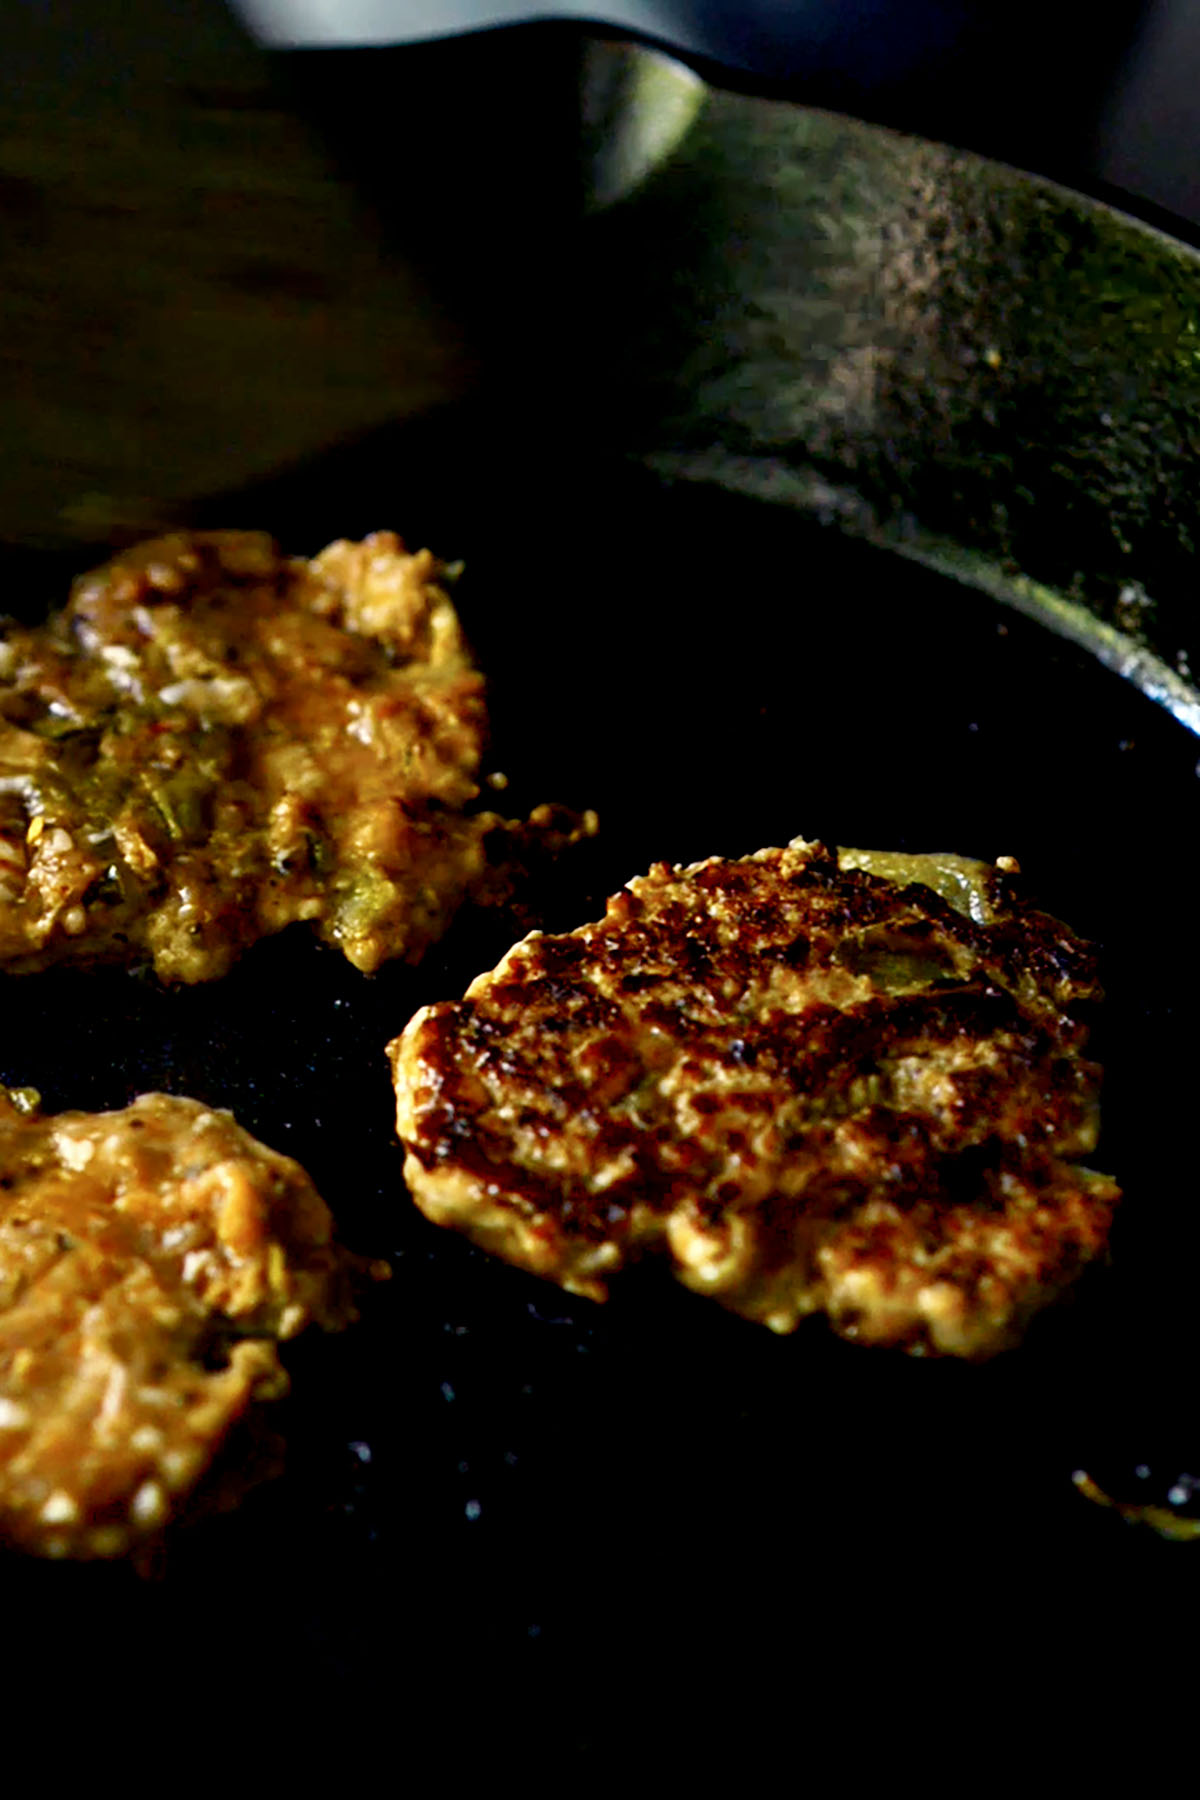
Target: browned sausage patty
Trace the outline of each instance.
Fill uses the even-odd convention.
[[[330,1214],[300,1166],[256,1142],[228,1116],[190,1100],[151,1093],[117,1113],[41,1116],[27,1096],[0,1087],[0,1543],[48,1556],[112,1557],[156,1538],[256,1402],[281,1395],[288,1385],[274,1344],[313,1322],[334,1330],[354,1318],[350,1283],[365,1266],[333,1243]]]
[[[571,827],[544,807],[524,827],[474,811],[486,721],[482,677],[470,664],[453,606],[438,584],[439,566],[428,552],[408,554],[393,533],[332,545],[311,561],[287,558],[261,533],[180,534],[147,543],[76,583],[69,606],[43,626],[0,635],[0,964],[25,972],[65,959],[150,960],[164,980],[192,982],[222,975],[242,947],[297,920],[307,920],[363,971],[395,957],[414,960],[440,935],[465,895],[495,882],[495,867],[541,838],[555,844]]]
[[[911,1349],[982,1358],[1014,1342],[1028,1318],[1104,1248],[1118,1191],[1110,1179],[1077,1166],[1096,1144],[1098,1069],[1083,1059],[1086,1006],[1098,997],[1094,953],[1064,926],[1014,895],[1015,864],[842,852],[801,841],[742,860],[656,867],[611,899],[603,920],[562,936],[530,935],[457,1001],[423,1008],[391,1047],[407,1181],[420,1209],[518,1265],[600,1300],[609,1276],[644,1251],[664,1251],[683,1283],[780,1332],[822,1309],[842,1335]]]

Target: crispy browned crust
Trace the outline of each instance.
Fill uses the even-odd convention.
[[[472,666],[436,561],[426,550],[410,555],[393,533],[333,544],[311,561],[285,557],[262,533],[184,533],[147,543],[76,583],[69,605],[45,626],[0,635],[0,964],[22,973],[62,960],[150,961],[164,980],[191,982],[222,975],[245,945],[303,919],[365,971],[392,957],[415,961],[476,887],[493,892],[505,867],[544,842],[553,848],[592,826],[540,807],[526,826],[474,809],[486,722],[482,677]]]
[[[959,859],[844,855],[798,840],[786,849],[679,869],[660,864],[609,901],[604,920],[563,936],[530,935],[458,1002],[424,1008],[391,1046],[407,1182],[420,1208],[517,1264],[599,1300],[610,1275],[647,1250],[665,1251],[682,1282],[781,1332],[821,1309],[846,1337],[979,1358],[1015,1342],[1026,1320],[1104,1249],[1117,1190],[1109,1179],[1076,1166],[1096,1143],[1098,1070],[1083,1059],[1086,1006],[1099,997],[1093,952],[1064,926],[1014,896],[1010,862],[993,869]]]
[[[42,1115],[22,1096],[0,1087],[0,1543],[50,1557],[111,1557],[152,1544],[204,1477],[232,1433],[244,1427],[257,1402],[283,1394],[288,1384],[275,1346],[312,1322],[336,1330],[353,1319],[352,1281],[369,1267],[334,1244],[329,1213],[299,1165],[256,1142],[228,1116],[191,1100],[152,1094],[115,1113]],[[237,1479],[227,1470],[225,1498]]]

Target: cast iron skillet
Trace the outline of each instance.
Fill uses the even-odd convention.
[[[1032,1329],[1022,1350],[980,1369],[909,1361],[835,1342],[817,1322],[784,1341],[726,1316],[646,1270],[600,1309],[498,1265],[423,1222],[404,1196],[382,1046],[424,1000],[456,993],[504,948],[504,932],[465,919],[421,969],[364,979],[299,933],[259,947],[222,985],[169,993],[131,975],[63,973],[5,982],[0,1077],[40,1087],[48,1107],[117,1105],[151,1087],[217,1102],[311,1170],[354,1247],[393,1258],[394,1280],[368,1297],[363,1324],[344,1338],[295,1346],[290,1473],[231,1517],[179,1534],[158,1585],[117,1570],[4,1565],[6,1592],[34,1635],[106,1628],[135,1665],[169,1632],[182,1665],[249,1666],[265,1688],[319,1680],[343,1695],[410,1690],[414,1730],[429,1713],[404,1665],[417,1654],[427,1674],[460,1657],[539,1687],[572,1659],[690,1655],[700,1638],[723,1669],[732,1643],[760,1641],[797,1585],[831,1631],[866,1605],[918,1611],[931,1568],[1021,1595],[1090,1581],[1142,1583],[1190,1551],[1137,1534],[1076,1496],[1071,1470],[1152,1456],[1160,1482],[1191,1449],[1190,1265],[1200,1246],[1181,1181],[1191,1159],[1195,971],[1180,843],[1195,810],[1195,741],[1157,707],[1034,624],[987,604],[964,609],[951,585],[774,508],[599,467],[561,487],[540,473],[535,535],[510,484],[476,486],[455,457],[457,522],[441,515],[445,444],[434,444],[403,502],[413,533],[467,559],[458,598],[492,681],[496,761],[511,775],[513,804],[550,794],[599,806],[604,835],[545,901],[552,925],[596,915],[606,891],[653,859],[743,853],[799,832],[848,843],[1018,854],[1033,892],[1105,947],[1109,1001],[1097,1036],[1108,1067],[1105,1139],[1095,1161],[1127,1186],[1112,1268]],[[336,527],[369,523],[356,472],[345,493],[293,494],[254,516],[305,547]],[[569,1723],[584,1738],[599,1727],[586,1706]]]
[[[91,1691],[167,1710],[181,1692],[243,1694],[305,1742],[317,1714],[462,1759],[470,1722],[528,1767],[635,1742],[634,1722],[675,1679],[689,1687],[693,1750],[760,1652],[816,1702],[868,1663],[944,1669],[969,1644],[978,1669],[995,1672],[999,1628],[1021,1637],[1025,1669],[1071,1657],[1101,1606],[1153,1610],[1193,1554],[1083,1502],[1070,1479],[1079,1466],[1149,1498],[1196,1467],[1190,1301],[1200,1230],[1191,1210],[1197,969],[1192,933],[1197,741],[1169,711],[1021,612],[797,509],[748,498],[735,481],[671,476],[561,412],[503,380],[472,409],[408,425],[196,512],[197,519],[267,527],[298,552],[387,523],[466,566],[456,597],[491,683],[495,754],[514,807],[548,797],[599,809],[603,832],[542,897],[552,928],[597,915],[606,893],[653,860],[742,854],[800,833],[845,844],[1017,855],[1039,900],[1103,945],[1108,1001],[1095,1038],[1107,1069],[1102,1166],[1126,1187],[1111,1264],[1032,1328],[1023,1349],[981,1368],[908,1360],[839,1343],[816,1321],[781,1341],[640,1270],[600,1309],[510,1270],[424,1222],[403,1193],[383,1047],[421,1002],[456,993],[507,946],[503,926],[464,918],[420,969],[363,978],[298,932],[257,948],[221,985],[171,993],[129,974],[64,972],[1,983],[0,1079],[39,1087],[48,1108],[114,1106],[155,1087],[229,1106],[247,1127],[310,1168],[353,1247],[392,1259],[395,1274],[345,1337],[293,1346],[289,1473],[225,1517],[179,1532],[157,1582],[118,1569],[3,1562],[7,1643],[19,1646],[16,1682],[73,1646],[106,1646]],[[774,1714],[755,1721],[759,1743],[783,1745],[793,1728]],[[63,576],[47,563],[41,597]]]

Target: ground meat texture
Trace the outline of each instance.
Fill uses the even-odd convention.
[[[610,1276],[644,1252],[663,1252],[684,1284],[781,1333],[820,1310],[845,1337],[979,1359],[1016,1342],[1027,1319],[1104,1249],[1118,1193],[1113,1181],[1078,1164],[1096,1146],[1098,1069],[1084,1059],[1087,1007],[1099,998],[1094,953],[1065,927],[1016,896],[1014,862],[842,852],[799,841],[743,860],[656,867],[610,899],[604,919],[563,936],[529,935],[460,1001],[423,1008],[391,1047],[408,1186],[421,1210],[516,1264],[600,1300]]]
[[[572,835],[552,809],[540,807],[525,826],[473,809],[486,722],[483,689],[430,553],[408,554],[393,533],[333,545],[309,562],[285,557],[260,533],[180,534],[150,542],[77,582],[68,607],[40,628],[10,628],[0,639],[0,963],[20,973],[66,959],[151,962],[164,981],[195,982],[222,975],[245,945],[303,919],[365,972],[394,957],[413,961],[441,934],[465,895],[497,887],[497,870],[537,841]]]
[[[0,1088],[0,1544],[51,1557],[114,1557],[154,1542],[261,1400],[277,1397],[288,1387],[275,1344],[312,1323],[337,1329],[353,1319],[352,1287],[371,1269],[334,1244],[329,1212],[299,1165],[256,1142],[228,1116],[188,1099],[146,1094],[121,1112],[40,1116],[34,1095]],[[225,1470],[225,1499],[237,1472]]]

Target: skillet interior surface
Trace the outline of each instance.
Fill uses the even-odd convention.
[[[1164,1543],[1079,1499],[1070,1472],[1151,1463],[1160,1485],[1198,1453],[1186,1406],[1194,1363],[1186,1311],[1200,1239],[1190,1194],[1196,964],[1190,844],[1197,817],[1197,742],[1171,718],[1076,649],[976,594],[794,514],[709,487],[673,485],[617,459],[555,470],[449,416],[386,446],[364,445],[219,506],[221,522],[269,528],[296,552],[384,525],[467,565],[455,596],[490,681],[495,753],[514,807],[548,798],[599,809],[602,833],[543,896],[552,928],[598,916],[605,894],[653,860],[743,854],[801,833],[838,843],[1019,857],[1031,893],[1104,947],[1105,1135],[1095,1161],[1126,1188],[1111,1267],[1031,1330],[1024,1348],[982,1368],[914,1361],[837,1342],[818,1320],[779,1340],[640,1270],[600,1309],[498,1264],[423,1221],[403,1193],[383,1046],[422,1002],[456,994],[507,946],[502,925],[463,918],[422,968],[365,978],[300,932],[260,946],[221,984],[168,992],[135,975],[65,971],[1,982],[0,1080],[39,1087],[47,1108],[116,1106],[152,1087],[212,1101],[310,1169],[351,1245],[395,1264],[352,1333],[292,1347],[288,1473],[230,1515],[177,1531],[158,1581],[119,1567],[63,1567],[0,1559],[5,1608],[26,1662],[103,1633],[117,1682],[168,1696],[186,1674],[252,1682],[259,1697],[308,1690],[364,1713],[384,1695],[411,1741],[513,1695],[561,1698],[537,1741],[585,1749],[621,1729],[594,1702],[597,1682],[633,1682],[639,1669],[730,1668],[773,1635],[782,1608],[819,1621],[822,1644],[852,1644],[872,1607],[935,1639],[928,1598],[990,1590],[1010,1615],[1036,1618],[1045,1657],[1068,1645],[1072,1608],[1100,1577],[1107,1598],[1149,1608],[1197,1551]],[[26,611],[56,596],[61,568],[24,563]],[[798,1668],[813,1646],[804,1632],[784,1654]]]

